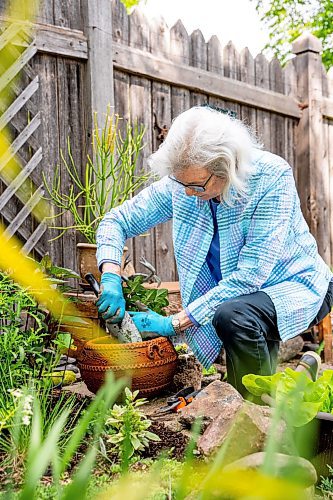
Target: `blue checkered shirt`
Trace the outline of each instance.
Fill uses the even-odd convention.
[[[214,233],[213,220],[209,202],[186,195],[183,187],[166,177],[152,184],[130,200],[111,210],[100,223],[97,234],[97,259],[100,266],[103,261],[113,261],[120,264],[125,240],[145,232],[156,225],[173,219],[173,246],[179,275],[182,303],[188,310],[199,326],[193,326],[185,330],[187,341],[200,362],[207,368],[216,359],[222,345],[212,324],[215,311],[224,301],[261,290],[270,296],[276,309],[278,328],[282,340],[290,339],[306,329],[319,310],[333,275],[318,253],[316,242],[310,232],[301,212],[299,200],[291,168],[285,160],[268,152],[254,150],[251,175],[248,180],[248,194],[231,207],[222,202],[218,207],[216,215],[220,240],[220,267],[222,279],[217,285],[211,275],[206,259]]]

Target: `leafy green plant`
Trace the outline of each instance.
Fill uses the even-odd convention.
[[[39,269],[46,275],[51,283],[57,287],[60,292],[64,293],[69,292],[73,292],[73,287],[69,283],[69,279],[79,279],[80,275],[74,271],[70,269],[54,265],[48,253],[46,253],[38,264]]]
[[[136,399],[138,395],[139,391],[132,392],[126,386],[125,391],[125,401],[123,405],[115,404],[110,412],[110,416],[106,420],[107,441],[114,445],[122,462],[135,456],[140,454],[149,444],[149,440],[156,441],[161,439],[156,435],[148,430],[151,425],[151,421],[140,411],[139,407],[146,403],[146,398]]]
[[[187,354],[188,350],[189,349],[187,344],[186,343],[183,343],[175,345],[175,349],[178,354]]]
[[[217,370],[215,366],[213,365],[212,365],[207,369],[206,370],[203,366],[202,373],[203,376],[214,375],[217,373]]]
[[[33,414],[33,409],[34,401],[37,400],[43,424],[42,435],[46,436],[55,421],[64,410],[69,410],[70,417],[67,422],[61,437],[59,444],[60,448],[64,446],[75,426],[84,403],[77,400],[74,395],[53,390],[52,384],[41,380],[34,380],[27,386],[9,390],[9,402],[6,407],[0,408],[0,452],[6,453],[5,467],[9,471],[14,467],[18,473],[23,471],[23,464],[26,457],[31,437],[31,425]]]
[[[108,107],[103,128],[99,129],[96,115],[93,133],[93,157],[88,156],[83,180],[73,159],[69,138],[67,144],[69,161],[61,151],[62,162],[71,180],[69,190],[65,193],[61,188],[61,179],[59,167],[56,169],[52,184],[43,176],[44,183],[51,203],[60,211],[50,218],[54,220],[54,228],[60,232],[54,239],[60,238],[67,230],[74,229],[84,235],[88,243],[95,243],[97,226],[104,215],[113,208],[121,204],[126,200],[149,179],[150,175],[141,169],[138,173],[137,168],[138,155],[143,148],[144,127],[137,124],[133,126],[125,120],[125,132],[122,134],[119,115],[113,115]],[[57,226],[56,221],[65,213],[70,213],[73,218],[73,226]]]
[[[18,497],[22,500],[35,499],[41,477],[48,470],[52,474],[54,498],[63,500],[80,497],[84,499],[90,477],[90,473],[98,451],[98,440],[103,428],[107,413],[119,394],[126,382],[122,380],[115,381],[112,373],[108,373],[105,383],[87,409],[74,426],[68,429],[68,425],[72,417],[72,408],[63,404],[55,417],[48,423],[49,416],[43,411],[39,398],[35,397],[33,401],[31,421],[28,427],[22,424],[22,409],[16,413],[16,421],[10,430],[12,447],[11,449],[12,465],[15,458],[21,456],[19,444],[22,439],[22,434],[28,430],[26,453],[22,458],[23,480]],[[87,452],[72,475],[72,479],[69,484],[60,480],[71,466],[71,462],[86,436],[90,421],[94,421],[92,434]],[[6,498],[13,498],[17,496],[13,490],[14,482],[8,482],[6,489]]]
[[[263,376],[251,374],[244,376],[242,380],[243,384],[251,394],[261,397],[264,394],[272,395],[278,404],[283,402],[295,427],[300,427],[311,421],[319,411],[333,413],[333,370],[325,370],[322,375],[315,381],[311,381],[304,373],[295,371],[287,367],[284,372],[279,372],[271,376]]]
[[[333,30],[332,18],[333,14],[333,5],[331,0],[312,0],[310,3],[303,0],[252,0],[256,4],[256,8],[261,18],[269,29],[269,41],[266,45],[265,48],[269,56],[273,54],[277,57],[284,63],[291,57],[291,43],[303,33],[309,31],[321,40],[323,47],[322,60],[328,70],[333,64],[333,44],[332,40]]]
[[[130,311],[138,311],[138,303],[144,304],[148,308],[159,314],[165,315],[164,308],[169,305],[168,296],[168,289],[152,288],[148,289],[143,286],[144,276],[136,276],[134,277],[129,277],[123,289],[124,295],[126,302],[126,309]]]
[[[26,290],[11,280],[6,273],[0,272],[0,381],[1,387],[6,393],[8,389],[19,387],[25,384],[28,379],[38,373],[45,362],[45,357],[43,354],[43,349],[45,333],[43,320],[45,316],[39,311],[37,303]]]
[[[329,475],[330,476],[326,477],[321,476],[321,479],[318,488],[322,493],[325,499],[326,498],[332,498],[333,492],[333,468],[329,465],[327,465],[328,471],[329,471]],[[328,492],[329,496],[326,496]]]

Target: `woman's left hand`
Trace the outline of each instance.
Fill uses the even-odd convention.
[[[145,332],[153,332],[166,337],[172,336],[176,334],[171,322],[173,317],[165,317],[153,311],[147,312],[129,312],[135,325],[140,333]]]

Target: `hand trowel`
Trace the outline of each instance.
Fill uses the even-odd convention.
[[[112,323],[111,319],[105,320],[105,324],[107,329],[109,333],[121,343],[142,342],[142,338],[139,332],[132,319],[127,311],[125,311],[124,317],[121,323],[119,324]],[[98,297],[100,292],[100,286],[98,282],[92,273],[87,273],[84,277],[91,287],[95,295]]]

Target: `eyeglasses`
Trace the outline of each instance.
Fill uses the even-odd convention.
[[[175,176],[169,175],[168,177],[172,180],[183,186],[183,187],[191,189],[195,191],[196,192],[205,192],[206,190],[206,186],[214,174],[211,174],[208,178],[203,185],[187,184],[183,183],[174,177]]]

